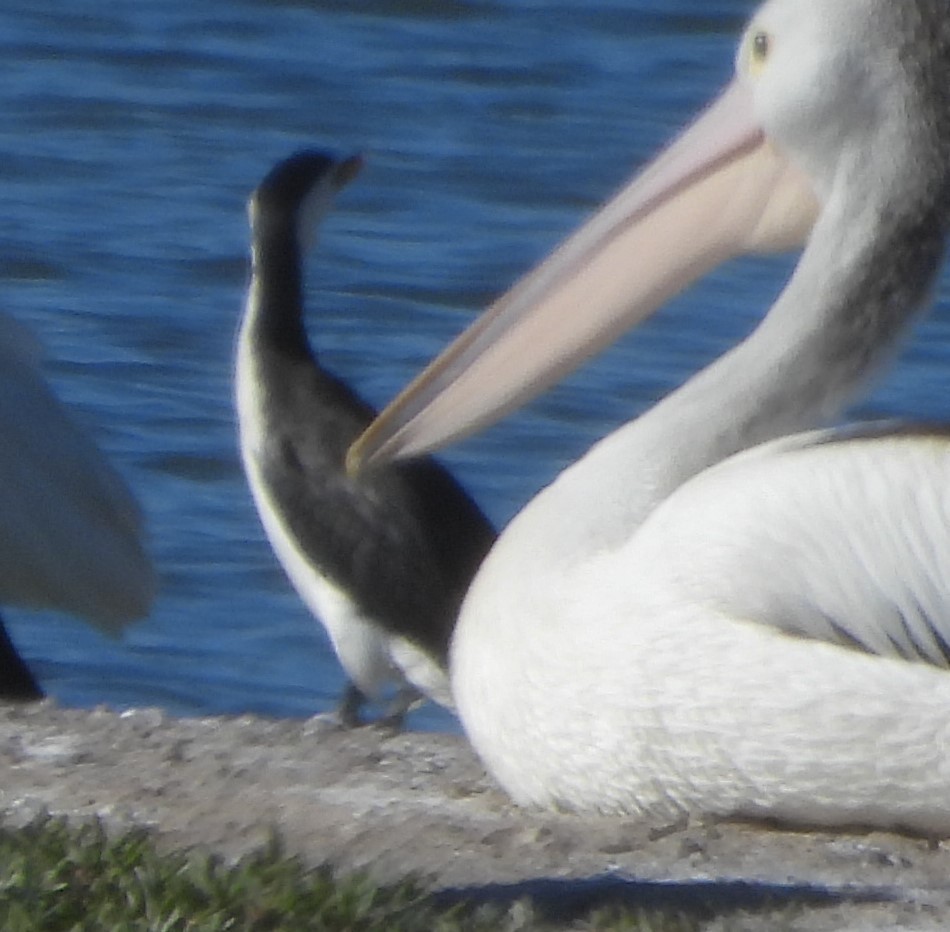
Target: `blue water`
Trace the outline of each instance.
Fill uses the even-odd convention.
[[[181,714],[252,712],[299,717],[331,707],[343,681],[321,630],[294,596],[264,541],[237,460],[230,383],[232,346],[246,273],[244,199],[272,162],[305,145],[365,152],[368,165],[326,226],[310,276],[313,334],[326,362],[380,405],[483,306],[569,230],[712,95],[730,74],[734,39],[752,4],[738,0],[266,0],[216,0],[41,3],[5,0],[0,18],[0,306],[35,327],[49,348],[49,378],[89,425],[145,504],[163,588],[152,616],[112,642],[73,619],[9,611],[11,633],[49,691],[66,705],[156,705]],[[450,451],[447,458],[496,522],[503,523],[539,488],[594,440],[641,410],[748,330],[776,293],[790,262],[782,259],[731,264],[683,297],[646,327],[516,417]],[[945,280],[936,311],[862,412],[950,418],[950,316]],[[453,727],[450,717],[428,709],[415,718],[418,728]]]

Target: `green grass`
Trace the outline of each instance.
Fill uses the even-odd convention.
[[[235,864],[226,864],[214,856],[160,853],[147,830],[134,830],[112,838],[99,823],[72,825],[60,819],[42,819],[22,829],[0,829],[0,927],[7,932],[78,930],[209,930],[355,930],[390,929],[396,931],[456,929],[449,913],[438,914],[426,904],[426,892],[412,881],[390,888],[378,887],[360,876],[337,881],[330,869],[308,870],[298,859],[284,856],[277,841]]]
[[[285,856],[277,840],[234,865],[208,855],[160,852],[148,831],[137,829],[115,836],[96,823],[71,824],[62,819],[42,818],[23,828],[0,827],[0,928],[6,932],[102,932],[153,932],[183,932],[187,930],[249,932],[321,930],[355,932],[451,932],[455,930],[497,932],[559,928],[621,932],[698,932],[708,918],[663,910],[601,908],[565,926],[540,921],[528,901],[502,907],[462,903],[438,906],[421,883],[411,880],[385,888],[362,876],[337,877],[330,868],[309,869],[298,858]]]

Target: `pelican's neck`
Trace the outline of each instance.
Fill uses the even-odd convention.
[[[828,201],[795,273],[765,319],[747,339],[694,377],[644,415],[608,436],[541,493],[516,520],[552,522],[541,531],[559,553],[546,555],[549,563],[563,564],[626,541],[652,508],[689,478],[735,452],[838,415],[864,381],[885,361],[929,291],[942,257],[943,228],[936,213],[895,203],[867,202],[842,196]]]
[[[291,222],[268,224],[255,224],[252,251],[251,277],[242,329],[242,338],[250,341],[259,349],[274,349],[283,354],[303,358],[309,357],[311,352],[304,324],[303,282],[301,252],[294,226]]]

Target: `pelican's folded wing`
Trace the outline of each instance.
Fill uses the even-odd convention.
[[[653,513],[636,537],[639,555],[646,554],[675,596],[730,618],[770,625],[791,634],[834,642],[881,655],[950,666],[950,432],[923,427],[873,424],[783,438],[734,457],[687,483]]]

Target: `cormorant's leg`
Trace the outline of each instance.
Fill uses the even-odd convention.
[[[341,697],[336,714],[341,726],[346,729],[357,727],[363,724],[360,714],[361,709],[368,699],[352,681],[348,680]]]
[[[44,693],[11,641],[0,617],[0,699],[16,701],[32,701],[44,698]]]
[[[412,686],[406,685],[397,692],[387,707],[385,713],[378,723],[380,726],[401,732],[404,728],[406,714],[425,700],[423,695]]]

